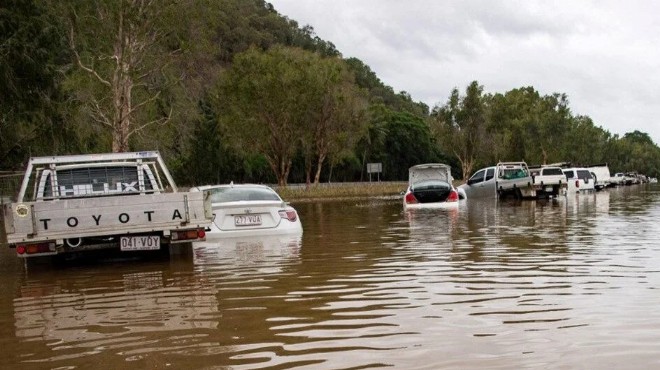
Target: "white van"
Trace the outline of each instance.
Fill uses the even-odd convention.
[[[595,182],[593,176],[590,171],[586,168],[564,168],[563,171],[566,176],[568,184],[567,194],[589,192],[595,190]]]

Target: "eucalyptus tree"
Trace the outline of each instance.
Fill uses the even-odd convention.
[[[313,182],[318,185],[324,163],[328,159],[335,161],[342,156],[346,156],[348,151],[352,151],[360,137],[364,135],[366,127],[365,113],[366,109],[366,98],[362,91],[355,85],[353,77],[342,60],[338,58],[321,58],[310,54],[312,62],[307,71],[307,94],[308,106],[305,116],[305,126],[302,144],[306,166],[305,171],[307,184],[310,183],[311,171],[315,172]]]
[[[161,96],[166,85],[177,83],[176,79],[163,73],[179,51],[178,46],[169,38],[168,28],[174,14],[181,16],[182,7],[174,0],[99,0],[91,2],[65,2],[57,3],[63,13],[69,15],[68,37],[69,45],[74,57],[74,62],[81,73],[70,79],[70,90],[84,104],[87,117],[92,123],[102,126],[110,136],[112,152],[129,151],[129,139],[149,126],[168,123],[172,114],[172,104]]]

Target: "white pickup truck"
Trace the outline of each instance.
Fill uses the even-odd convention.
[[[503,198],[510,195],[516,198],[536,198],[536,189],[533,185],[533,179],[526,163],[524,162],[499,162],[496,167],[497,178],[496,183],[496,190],[499,197]]]
[[[15,249],[18,257],[48,256],[101,249],[114,249],[123,251],[156,250],[171,244],[205,240],[205,229],[213,218],[210,200],[205,198],[205,192],[179,192],[159,153],[155,151],[141,152],[60,156],[30,158],[20,190],[14,202],[2,205],[0,216],[0,243]]]
[[[554,188],[547,187],[542,181],[535,182],[535,178],[525,162],[521,161],[519,162],[500,162],[495,166],[483,168],[474,173],[465,184],[459,185],[458,190],[464,194],[467,199],[475,198],[488,197],[506,198],[510,196],[517,199],[535,199],[546,194],[546,192],[554,192]],[[565,184],[556,190],[561,194],[561,188],[565,188]],[[565,176],[561,175],[566,183]]]
[[[568,186],[567,178],[566,176],[560,167],[547,165],[530,167],[530,172],[533,179],[533,184],[536,190],[537,197],[556,197],[566,195]]]

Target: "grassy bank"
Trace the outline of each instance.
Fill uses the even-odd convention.
[[[312,185],[308,188],[304,186],[289,186],[285,188],[276,188],[276,190],[284,200],[289,201],[336,199],[367,198],[371,197],[392,196],[398,196],[402,192],[406,190],[407,182],[363,182],[361,183],[336,183]]]

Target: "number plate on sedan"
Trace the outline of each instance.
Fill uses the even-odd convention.
[[[134,236],[130,237],[120,237],[120,246],[122,251],[152,250],[156,250],[160,249],[160,236]]]
[[[262,224],[262,220],[261,215],[236,215],[234,216],[235,226],[249,226],[260,225]]]

